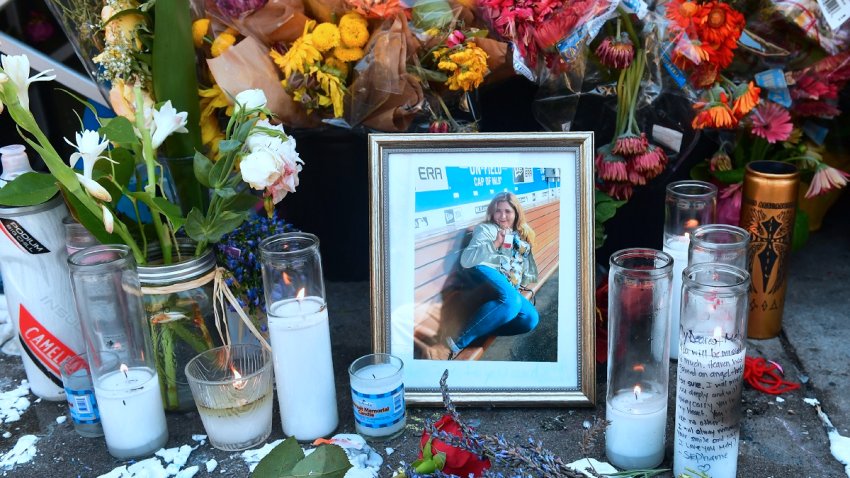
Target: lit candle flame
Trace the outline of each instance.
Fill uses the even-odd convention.
[[[236,367],[231,366],[231,369],[234,375],[234,379],[233,386],[235,389],[240,390],[244,389],[247,385],[247,381],[241,380],[242,376],[235,368]]]
[[[285,285],[291,285],[292,282],[289,276],[286,272],[283,272],[282,274],[282,278]]]
[[[129,369],[127,365],[122,363],[119,368],[120,371],[125,375],[125,379],[128,378],[128,371]]]
[[[684,225],[685,229],[690,230],[692,230],[699,226],[699,221],[696,219],[689,219],[687,220],[686,220]]]
[[[645,366],[642,364],[637,364],[633,366],[633,371],[642,372],[646,371],[645,370]]]
[[[301,288],[298,292],[296,296],[296,298],[299,302],[303,300],[305,296],[305,289],[303,288]]]
[[[635,399],[638,400],[641,393],[641,389],[639,385],[637,385],[634,387],[634,391]]]
[[[717,326],[714,330],[714,338],[717,339],[721,339],[723,336],[723,331],[721,327],[719,326]]]

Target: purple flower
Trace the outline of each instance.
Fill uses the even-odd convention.
[[[235,19],[240,19],[245,17],[264,6],[267,2],[267,0],[214,0],[218,8],[223,14]]]

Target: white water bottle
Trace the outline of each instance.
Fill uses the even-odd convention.
[[[0,206],[0,261],[3,265],[4,289],[13,326],[20,342],[21,356],[31,390],[37,396],[46,400],[61,401],[66,399],[61,380],[60,366],[84,350],[82,336],[74,305],[67,263],[67,255],[62,219],[69,213],[61,197],[57,195],[44,203],[32,206],[14,207]],[[13,145],[0,148],[0,160],[3,166],[2,180],[9,181],[31,169],[23,146]]]

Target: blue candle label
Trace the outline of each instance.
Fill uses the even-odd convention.
[[[100,423],[99,413],[93,392],[90,390],[73,390],[69,388],[65,388],[68,403],[71,417],[75,423],[84,424],[95,424]]]
[[[368,394],[352,389],[352,396],[355,422],[364,427],[377,429],[389,427],[398,423],[404,419],[405,412],[404,389],[403,384],[394,390],[386,393],[378,394]]]

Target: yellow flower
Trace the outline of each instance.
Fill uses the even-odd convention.
[[[330,57],[325,60],[325,65],[338,71],[339,75],[343,79],[347,77],[350,70],[349,69],[348,63],[342,61],[334,57]]]
[[[285,78],[289,78],[293,71],[303,73],[310,67],[322,60],[322,54],[313,43],[313,37],[311,33],[316,23],[314,20],[308,20],[305,25],[302,36],[295,40],[286,53],[282,55],[274,50],[270,50],[270,55],[278,67],[283,71]]]
[[[219,56],[232,46],[236,41],[236,36],[239,32],[232,28],[228,28],[216,37],[213,42],[211,48],[211,53],[213,57]]]
[[[363,17],[356,13],[352,12],[345,15],[341,18],[339,25],[340,37],[343,45],[347,47],[364,47],[369,39],[368,23]]]
[[[317,68],[314,73],[318,82],[325,95],[320,95],[319,102],[320,106],[333,106],[333,113],[335,118],[339,118],[343,115],[344,107],[344,103],[345,87],[342,83],[341,79],[336,75],[324,72]]]
[[[211,88],[205,89],[199,89],[200,105],[201,110],[200,120],[202,143],[209,147],[209,157],[215,161],[218,156],[219,141],[224,138],[218,120],[217,110],[227,108],[227,115],[232,114],[233,107],[223,90],[215,83]]]
[[[142,47],[141,41],[136,32],[138,28],[145,23],[145,19],[141,14],[135,13],[118,14],[128,10],[139,8],[138,2],[128,0],[126,1],[107,1],[101,12],[101,19],[103,23],[104,33],[104,38],[107,44],[112,45],[116,45],[120,44],[140,51]]]
[[[195,47],[199,48],[203,45],[204,39],[209,29],[210,24],[210,20],[205,18],[201,18],[193,22],[192,27],[193,42]]]
[[[365,54],[364,49],[357,47],[336,47],[333,51],[333,56],[342,61],[347,62],[351,62],[356,61],[362,58]]]
[[[437,67],[441,70],[451,73],[446,83],[450,90],[458,90],[469,91],[478,87],[483,82],[484,76],[489,73],[487,66],[487,53],[472,42],[468,42],[458,49],[442,49],[433,53],[438,60]]]
[[[325,22],[318,25],[312,32],[312,44],[321,52],[325,52],[339,45],[340,39],[340,31],[335,24]]]

